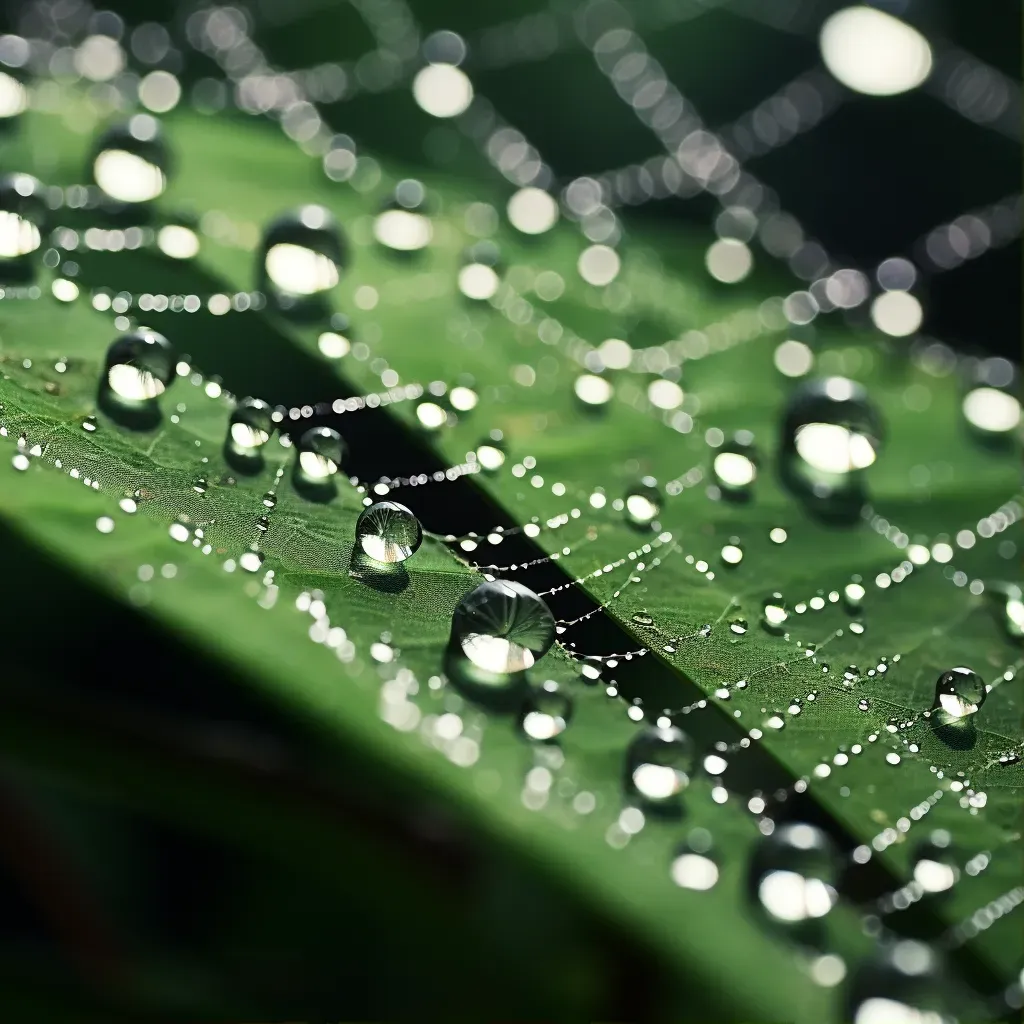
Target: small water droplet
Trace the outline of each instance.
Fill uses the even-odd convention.
[[[83,430],[90,433],[95,432],[98,428],[98,423],[95,416],[90,415],[84,419],[81,425]]]
[[[780,592],[774,592],[764,599],[762,606],[762,625],[769,632],[777,634],[783,633],[789,614],[785,601]]]
[[[627,788],[646,803],[655,806],[669,806],[689,784],[695,765],[694,745],[688,735],[675,726],[663,727],[646,727],[634,737],[627,750],[626,763]]]
[[[0,274],[6,283],[28,283],[34,278],[34,264],[29,258],[39,249],[48,217],[44,186],[35,177],[19,172],[0,177],[0,211],[4,224],[3,236],[0,240]]]
[[[753,441],[753,435],[748,431],[740,431],[716,449],[712,459],[712,474],[723,496],[739,501],[745,501],[750,499],[757,475],[759,459]]]
[[[482,469],[487,472],[495,472],[504,464],[506,457],[505,444],[501,437],[497,438],[491,436],[480,443],[476,449],[477,460]]]
[[[730,631],[735,634],[742,635],[746,633],[748,629],[748,623],[746,619],[740,618],[736,618],[730,621]]]
[[[256,528],[261,532],[266,532],[269,528],[269,518],[265,515],[261,515],[256,520]]]
[[[872,957],[859,963],[853,973],[846,996],[843,1018],[859,1024],[888,1024],[892,1022],[939,1022],[949,1020],[945,979],[937,958],[929,947],[914,940],[901,939],[879,946]]]
[[[277,495],[272,491],[267,491],[263,497],[262,502],[265,507],[272,509],[276,507],[277,501]]]
[[[304,482],[321,485],[337,473],[344,457],[345,447],[343,440],[336,430],[326,427],[314,427],[304,433],[300,438],[297,445],[297,460],[296,464],[297,476]]]
[[[429,205],[426,191],[422,183],[415,179],[404,179],[397,184],[391,196],[375,219],[373,226],[374,237],[381,245],[398,253],[412,253],[423,249],[429,245],[433,235],[433,227],[428,213]]]
[[[980,676],[970,668],[958,667],[942,673],[936,682],[935,707],[939,709],[952,720],[959,720],[977,712],[984,702],[987,694],[986,686]]]
[[[856,579],[845,586],[843,590],[844,605],[851,614],[857,614],[861,612],[862,608],[862,604],[866,591],[859,579]]]
[[[165,337],[154,331],[143,328],[121,336],[111,344],[106,355],[105,383],[116,400],[131,407],[146,407],[162,394],[175,378],[173,349]]]
[[[341,269],[347,261],[347,247],[339,227],[330,212],[321,206],[310,204],[276,218],[265,228],[259,259],[260,284],[280,312],[303,319],[323,319],[328,313],[327,294],[339,281]]]
[[[452,622],[452,641],[473,665],[500,680],[529,668],[552,647],[555,635],[554,619],[546,603],[532,591],[520,583],[504,580],[495,580],[481,584],[464,597],[455,609]]]
[[[259,571],[263,565],[264,559],[263,553],[255,549],[250,549],[239,557],[238,562],[239,566],[244,570],[251,573],[255,573]]]
[[[637,613],[632,616],[633,622],[639,625],[646,626],[650,626],[654,624],[654,620],[653,617],[646,613]]]
[[[549,742],[556,739],[564,732],[571,718],[573,703],[571,698],[555,680],[546,680],[538,686],[531,687],[520,713],[519,724],[521,730],[529,739],[540,742]]]
[[[657,487],[656,482],[653,477],[644,477],[639,483],[628,490],[624,497],[626,517],[627,521],[635,527],[643,529],[650,527],[660,512],[662,500],[661,494]]]
[[[356,524],[356,542],[368,557],[379,563],[393,564],[405,561],[419,548],[422,540],[422,528],[416,516],[404,505],[391,501],[376,502],[362,510]]]
[[[837,901],[838,858],[833,843],[821,829],[806,823],[786,823],[777,826],[771,834],[763,838],[752,856],[749,873],[749,884],[753,900],[772,924],[792,931],[794,938],[804,943],[813,942],[815,936],[813,927],[807,926],[829,913]]]
[[[498,248],[493,242],[485,240],[472,245],[463,255],[463,264],[458,274],[457,283],[459,291],[469,299],[483,301],[491,298],[498,289],[500,282],[500,256]]]
[[[960,872],[958,861],[950,833],[943,829],[936,829],[931,832],[926,840],[916,847],[913,857],[913,879],[927,893],[936,893],[948,890],[957,882]]]
[[[170,158],[168,148],[158,121],[149,114],[136,114],[126,122],[108,128],[97,141],[92,162],[92,175],[95,182],[106,195],[117,202],[132,205],[151,202],[165,191]]]
[[[248,452],[261,447],[269,440],[274,430],[273,411],[267,403],[259,399],[245,398],[233,410],[229,425],[229,437],[232,444],[243,451]]]
[[[743,560],[744,552],[738,537],[733,537],[721,548],[721,558],[724,564],[728,566],[733,566],[737,565]]]

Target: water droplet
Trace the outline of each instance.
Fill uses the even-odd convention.
[[[595,409],[608,405],[614,393],[614,387],[606,378],[593,374],[582,374],[575,379],[573,387],[576,397],[585,409]]]
[[[637,613],[632,616],[633,622],[639,625],[646,626],[650,626],[654,624],[654,620],[653,617],[646,613]]]
[[[960,870],[950,833],[942,828],[932,831],[926,840],[918,845],[913,856],[913,878],[926,893],[937,893],[950,889],[959,878]]]
[[[976,438],[984,443],[999,444],[1012,437],[1021,422],[1019,370],[1002,356],[970,362],[971,383],[962,401],[962,412],[969,427]]]
[[[984,702],[987,694],[986,687],[980,676],[970,668],[958,667],[942,673],[936,682],[935,707],[941,709],[950,719],[959,720],[977,712]]]
[[[656,485],[656,481],[651,477],[643,477],[639,484],[633,486],[627,491],[624,499],[626,516],[628,522],[636,528],[649,528],[661,511],[662,496]]]
[[[749,500],[757,474],[758,458],[752,435],[749,431],[739,431],[715,451],[712,461],[712,472],[716,483],[724,496],[737,500]]]
[[[266,515],[262,515],[256,518],[256,528],[261,532],[266,532],[269,528],[269,519]]]
[[[38,180],[28,174],[14,173],[0,178],[0,273],[5,281],[16,283],[31,281],[35,271],[28,257],[39,249],[47,219],[47,208],[43,194],[44,188]]]
[[[753,900],[764,912],[770,922],[783,927],[795,929],[794,936],[802,941],[810,940],[811,934],[802,930],[801,926],[827,915],[837,901],[838,858],[833,843],[821,829],[806,823],[788,823],[777,826],[772,834],[763,838],[751,859],[749,879]]]
[[[500,282],[500,259],[498,247],[492,241],[481,241],[469,248],[463,256],[463,264],[458,275],[458,287],[460,292],[468,298],[479,301],[490,299],[498,289]]]
[[[268,294],[281,312],[304,319],[322,319],[328,312],[327,293],[338,283],[341,271],[347,260],[347,247],[340,229],[330,212],[321,206],[310,204],[275,218],[265,229],[261,247],[259,268],[261,289]]]
[[[98,428],[98,422],[95,416],[91,415],[85,417],[81,425],[84,432],[94,433]]]
[[[670,868],[671,879],[680,887],[698,891],[707,891],[714,887],[719,877],[719,869],[717,859],[712,850],[712,837],[706,829],[696,828],[691,831],[686,842],[677,851]]]
[[[870,710],[870,702],[866,699],[863,698],[859,700],[858,705],[859,710],[863,712]]]
[[[432,223],[428,215],[428,205],[426,191],[422,183],[414,179],[404,179],[398,183],[392,195],[374,221],[373,228],[374,237],[382,245],[399,253],[409,253],[421,250],[430,243],[433,233]]]
[[[314,427],[304,433],[298,441],[297,469],[309,482],[323,482],[338,472],[344,456],[345,446],[340,434],[334,429],[326,427]]]
[[[986,592],[994,603],[1001,615],[1003,626],[1009,636],[1015,640],[1024,639],[1024,592],[1021,587],[1015,584],[1001,583],[988,583],[986,587]]]
[[[471,663],[480,669],[495,676],[505,677],[528,669],[551,648],[555,636],[554,619],[547,605],[540,597],[523,585],[513,581],[495,580],[481,584],[463,598],[455,609],[452,622],[452,640]]]
[[[112,126],[103,133],[96,144],[92,165],[93,178],[102,191],[112,199],[125,204],[147,203],[161,195],[165,189],[170,160],[169,152],[158,121],[148,114],[137,114],[123,124]]]
[[[789,616],[789,612],[784,599],[779,592],[775,592],[764,599],[762,606],[762,625],[769,632],[779,634],[783,632]]]
[[[809,510],[822,518],[840,522],[852,522],[858,517],[865,500],[861,472],[875,463],[884,433],[881,416],[862,386],[843,377],[830,377],[801,384],[792,394],[783,417],[780,445],[783,482],[804,500]]]
[[[231,442],[241,450],[250,450],[260,448],[269,440],[274,430],[273,411],[267,403],[259,399],[245,398],[235,407],[230,419],[229,431]]]
[[[862,962],[855,968],[847,991],[844,1018],[858,1024],[939,1024],[950,1019],[947,1012],[944,976],[934,951],[918,941],[902,939],[893,943],[880,946],[872,958]]]
[[[843,593],[844,605],[851,614],[858,614],[862,609],[862,604],[866,591],[859,579],[849,582],[844,588]]]
[[[485,472],[494,472],[501,468],[506,459],[505,444],[501,438],[489,437],[478,445],[476,452],[477,461]]]
[[[565,731],[571,717],[573,705],[571,697],[553,680],[546,680],[538,686],[531,687],[520,714],[519,724],[522,731],[529,739],[541,742],[553,741]]]
[[[721,558],[724,564],[728,566],[733,566],[737,565],[743,560],[744,552],[738,537],[732,537],[727,544],[722,547],[721,552]]]
[[[626,756],[626,774],[627,788],[646,803],[655,806],[670,806],[689,783],[695,767],[695,750],[690,737],[676,726],[661,727],[647,727],[635,735],[628,748]]]
[[[208,488],[208,480],[203,476],[199,476],[193,481],[192,490],[199,494],[205,494]]]
[[[356,541],[364,553],[376,562],[391,564],[406,561],[419,547],[422,540],[422,529],[418,519],[405,505],[391,501],[381,501],[373,504],[363,509],[359,516],[356,527]]]
[[[261,568],[264,561],[264,557],[263,553],[253,548],[241,555],[238,560],[239,566],[244,570],[251,573],[257,573]]]
[[[746,633],[748,629],[748,623],[746,619],[740,618],[736,618],[730,621],[730,631],[735,634],[742,635]]]
[[[162,394],[175,378],[173,349],[165,337],[154,331],[143,328],[121,336],[107,350],[105,380],[107,394],[120,404],[130,408],[148,408]]]

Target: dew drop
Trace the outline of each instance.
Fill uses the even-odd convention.
[[[268,508],[271,509],[275,508],[277,503],[277,496],[273,491],[269,491],[264,494],[262,501],[263,505]]]
[[[729,626],[731,632],[738,635],[744,635],[748,630],[748,623],[746,619],[740,618],[731,619]]]
[[[519,728],[527,738],[539,742],[549,742],[558,738],[565,730],[571,718],[573,706],[572,699],[555,680],[546,680],[538,686],[531,687],[521,710],[519,720]]]
[[[837,901],[838,858],[833,843],[821,829],[807,823],[788,823],[777,826],[772,834],[763,838],[751,858],[749,880],[752,897],[771,923],[793,930],[794,937],[802,941],[812,937],[802,926],[827,915]]]
[[[90,433],[96,432],[98,428],[98,422],[96,416],[90,415],[83,420],[81,424],[83,431]]]
[[[262,447],[270,438],[274,430],[273,411],[267,403],[259,399],[245,398],[236,407],[232,413],[229,426],[230,441],[238,448],[247,451]]]
[[[44,187],[35,177],[21,173],[13,173],[0,177],[0,274],[4,280],[18,283],[30,281],[33,276],[33,267],[26,259],[39,249],[47,218],[47,208],[44,197]]]
[[[326,427],[314,427],[304,433],[300,438],[298,444],[297,466],[300,473],[310,482],[323,482],[338,472],[344,456],[345,448],[342,438],[336,430]]]
[[[625,511],[627,521],[636,528],[643,529],[650,527],[661,511],[662,496],[653,477],[643,477],[640,482],[629,489],[624,496]]]
[[[135,407],[146,406],[162,394],[175,378],[175,362],[172,347],[164,336],[154,331],[143,328],[121,336],[111,344],[106,353],[106,383],[112,396],[120,403]]]
[[[455,609],[452,622],[452,642],[474,666],[497,677],[507,677],[528,669],[551,648],[555,637],[554,619],[546,603],[535,593],[520,583],[504,580],[495,580],[481,584],[464,597]]]
[[[852,614],[857,614],[861,612],[863,599],[865,595],[866,591],[864,587],[858,578],[846,585],[843,590],[843,598],[846,609]]]
[[[861,962],[854,971],[847,990],[844,1018],[856,1024],[891,1024],[917,1022],[930,1024],[948,1020],[943,974],[936,956],[928,946],[913,940],[902,939],[879,947],[872,958]]]
[[[208,486],[208,482],[205,476],[199,476],[193,481],[192,488],[194,492],[201,495],[206,493]]]
[[[952,720],[960,720],[977,712],[984,702],[987,694],[986,687],[980,676],[970,668],[958,667],[942,673],[937,679],[935,695],[935,707],[939,709]]]
[[[422,530],[419,520],[405,505],[391,501],[381,501],[368,506],[360,513],[356,526],[356,540],[365,555],[379,563],[394,564],[406,561],[419,547],[422,540]]]
[[[427,213],[427,200],[426,191],[422,183],[414,179],[404,179],[398,183],[392,195],[374,221],[373,230],[374,237],[383,246],[399,253],[410,253],[423,249],[430,243],[433,233],[432,223]]]
[[[654,726],[643,729],[631,741],[626,753],[626,775],[627,789],[646,803],[655,806],[670,806],[689,784],[695,765],[695,751],[691,738],[679,728]]]
[[[744,555],[744,551],[742,546],[738,537],[732,537],[727,544],[722,547],[720,555],[724,564],[728,566],[734,566],[742,562]]]
[[[927,893],[939,893],[949,889],[958,881],[960,869],[950,833],[943,829],[936,829],[931,832],[927,839],[916,847],[913,857],[913,879]]]
[[[712,837],[706,829],[696,828],[690,832],[686,842],[677,850],[670,868],[671,879],[680,887],[697,891],[706,891],[711,889],[717,884],[719,877],[718,859],[712,848]]]
[[[496,437],[492,435],[478,445],[476,449],[477,460],[482,469],[487,472],[496,472],[504,464],[506,457],[505,445],[501,436]]]
[[[753,435],[748,431],[739,431],[729,440],[716,449],[712,459],[712,471],[715,481],[723,495],[737,501],[749,500],[757,475],[758,457],[753,440]]]
[[[459,291],[470,300],[480,301],[490,299],[496,292],[500,283],[500,254],[497,246],[492,241],[481,241],[470,247],[463,255],[463,264],[458,274],[457,283]]]
[[[151,202],[162,194],[166,187],[170,156],[159,122],[149,114],[137,114],[124,123],[110,127],[101,135],[95,147],[92,168],[93,179],[104,193],[117,202],[131,205]]]
[[[269,519],[266,515],[262,515],[256,518],[256,528],[261,532],[266,532],[269,528]]]
[[[762,625],[768,632],[780,634],[784,631],[786,623],[789,617],[789,613],[784,599],[780,592],[775,592],[764,599],[762,606]]]
[[[632,621],[639,625],[646,626],[650,626],[654,624],[654,620],[653,617],[646,613],[637,613],[632,615]]]
[[[263,235],[259,259],[259,279],[262,290],[267,293],[281,312],[301,318],[321,319],[327,312],[326,295],[339,281],[341,271],[347,260],[347,247],[340,229],[330,212],[321,206],[310,204],[277,217],[267,225]]]

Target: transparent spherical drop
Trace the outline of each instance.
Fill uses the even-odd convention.
[[[712,458],[712,475],[723,496],[739,500],[748,499],[757,476],[759,459],[754,443],[752,434],[748,431],[739,431],[729,440],[716,449]]]
[[[347,259],[347,248],[340,229],[331,213],[322,206],[311,204],[281,215],[270,222],[264,231],[260,254],[261,285],[282,305],[288,308],[301,301],[323,295],[338,283],[341,271]]]
[[[691,738],[679,728],[672,726],[662,727],[657,726],[644,729],[635,735],[627,748],[626,759],[626,789],[646,803],[657,806],[671,804],[688,785],[695,768],[695,750]]]
[[[656,485],[656,481],[651,477],[644,477],[640,482],[629,489],[624,496],[625,515],[628,522],[636,528],[648,528],[661,512],[662,496]]]
[[[159,122],[149,114],[137,114],[124,123],[112,126],[101,135],[95,146],[91,169],[93,180],[106,195],[121,203],[134,205],[153,201],[165,191],[170,165],[170,155]]]
[[[913,870],[913,879],[925,893],[939,893],[950,889],[960,878],[960,870],[957,854],[949,832],[943,829],[936,829],[931,832],[926,839],[916,846],[912,858]]]
[[[951,1018],[948,1012],[948,981],[937,956],[931,947],[914,940],[901,939],[879,947],[872,957],[858,963],[849,980],[845,996],[846,1007],[843,1018],[857,1024],[946,1024]]]
[[[404,179],[397,184],[392,195],[374,221],[373,228],[374,238],[383,246],[397,252],[414,252],[425,248],[431,241],[433,232],[426,192],[422,183],[414,179]]]
[[[555,680],[546,680],[539,685],[531,687],[520,713],[519,722],[520,730],[528,739],[539,742],[549,742],[555,740],[565,731],[572,716],[573,704],[571,696]]]
[[[477,462],[485,472],[494,473],[504,465],[506,458],[506,445],[502,437],[491,436],[485,439],[477,446],[476,451]]]
[[[19,261],[38,250],[41,244],[47,218],[47,207],[44,196],[44,186],[34,177],[21,173],[13,173],[0,177],[0,261]]]
[[[274,431],[273,411],[269,404],[259,399],[245,398],[237,405],[230,418],[229,431],[231,442],[240,449],[247,451],[258,449],[267,443]]]
[[[381,501],[364,508],[358,519],[356,527],[356,541],[366,555],[377,562],[391,564],[406,561],[419,547],[422,540],[422,530],[420,522],[410,509],[399,503],[391,501]]]
[[[787,404],[783,419],[781,445],[782,451],[796,457],[810,482],[829,484],[873,465],[881,446],[884,431],[880,414],[861,385],[841,376],[807,381],[795,390]]]
[[[335,429],[324,427],[314,427],[304,433],[298,441],[298,466],[303,475],[311,481],[324,481],[338,472],[344,456],[345,446],[340,434]]]
[[[482,301],[492,298],[500,284],[500,256],[498,248],[492,241],[481,241],[470,247],[463,255],[463,259],[457,282],[459,290],[463,295],[472,300]]]
[[[965,667],[956,667],[942,673],[937,679],[935,695],[935,706],[952,719],[962,719],[977,712],[984,702],[987,694],[986,685],[980,676],[972,669]]]
[[[151,330],[143,328],[121,336],[108,347],[106,358],[106,380],[111,392],[121,401],[131,403],[147,403],[159,397],[173,381],[175,376],[175,357],[171,345],[163,335]]]
[[[695,828],[690,831],[686,841],[677,850],[670,867],[670,875],[675,884],[683,888],[698,891],[706,891],[711,889],[718,883],[720,858],[714,847],[712,834],[703,828]]]
[[[1000,356],[986,359],[965,361],[966,387],[963,396],[961,406],[966,425],[975,438],[986,444],[1000,444],[1013,438],[1021,423],[1020,378],[1019,369],[1008,360]]]
[[[485,671],[499,675],[509,675],[527,670],[552,647],[555,636],[554,619],[546,603],[535,593],[520,583],[504,580],[483,582],[461,600],[453,614],[452,637],[472,664]]]
[[[789,616],[789,611],[784,598],[779,592],[773,592],[762,601],[762,625],[767,631],[778,634],[784,632]]]
[[[823,917],[829,913],[837,901],[838,857],[832,841],[821,829],[807,823],[788,823],[777,826],[771,835],[763,838],[751,858],[749,881],[752,898],[771,922],[784,926],[794,926]]]

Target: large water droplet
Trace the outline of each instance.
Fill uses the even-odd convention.
[[[712,460],[712,468],[713,476],[723,496],[736,500],[748,500],[751,495],[753,485],[757,475],[758,458],[753,441],[753,435],[748,431],[740,431],[716,450]]]
[[[789,399],[783,419],[780,446],[781,471],[784,483],[805,500],[810,511],[822,517],[842,522],[852,522],[859,514],[865,500],[861,473],[875,462],[884,434],[881,416],[861,385],[842,377],[830,377],[801,384]]]
[[[571,698],[559,684],[553,680],[548,680],[530,689],[520,715],[520,727],[524,735],[533,741],[548,742],[554,740],[564,732],[571,717],[573,705]]]
[[[789,617],[789,612],[783,597],[780,592],[775,592],[764,599],[762,606],[762,624],[767,631],[778,634],[784,632],[786,623]]]
[[[280,311],[306,319],[323,318],[328,312],[327,293],[338,283],[341,271],[347,259],[347,247],[334,217],[322,206],[311,204],[276,217],[265,229],[261,248],[259,270],[260,286],[270,297]]]
[[[627,491],[624,499],[626,518],[629,523],[635,527],[645,529],[651,526],[661,510],[662,497],[653,477],[643,477],[640,482],[632,487]]]
[[[142,328],[117,338],[108,348],[104,375],[100,382],[99,401],[102,408],[115,419],[127,426],[146,429],[156,425],[160,417],[157,399],[175,379],[175,359],[172,347],[164,336],[152,330]]]
[[[31,263],[27,258],[40,247],[47,217],[47,208],[43,195],[43,186],[38,180],[27,174],[16,173],[5,175],[0,181],[0,273],[5,281],[20,282],[31,279],[33,271]]]
[[[381,501],[366,507],[359,516],[356,527],[356,541],[364,553],[376,562],[391,564],[406,561],[419,547],[422,540],[422,529],[418,519],[405,505],[391,501]]]
[[[229,429],[230,441],[241,450],[251,450],[261,448],[270,438],[274,429],[273,412],[271,407],[264,401],[252,398],[244,398],[236,407],[231,416]]]
[[[554,618],[546,603],[535,593],[520,583],[503,580],[482,583],[463,598],[455,609],[452,622],[452,641],[472,664],[485,672],[504,677],[527,670],[552,647],[555,636]]]
[[[311,500],[328,501],[337,492],[333,477],[338,472],[345,453],[344,441],[336,430],[326,427],[315,427],[306,431],[298,440],[296,460],[294,464],[293,479],[296,489]]]
[[[646,803],[655,806],[670,806],[689,784],[695,765],[695,750],[690,737],[676,726],[656,726],[644,729],[635,736],[628,747],[626,757],[626,777],[627,789]]]
[[[970,668],[958,667],[942,673],[936,682],[935,705],[951,719],[959,720],[977,712],[984,702],[987,693],[985,684],[979,675]]]
[[[820,919],[829,913],[837,901],[838,860],[834,846],[828,835],[815,826],[803,823],[788,823],[777,826],[772,834],[762,839],[751,860],[749,879],[753,898],[771,922],[782,926],[799,928],[804,923]]]
[[[948,890],[958,881],[960,870],[950,833],[943,829],[936,829],[916,848],[913,859],[913,879],[926,893],[936,893]]]
[[[123,124],[113,126],[105,131],[97,142],[92,163],[92,176],[99,188],[109,197],[123,204],[146,203],[160,196],[165,190],[170,161],[169,152],[158,121],[149,114],[137,114]]]
[[[496,292],[500,283],[500,259],[498,247],[491,241],[481,241],[469,248],[463,256],[463,263],[458,276],[458,287],[460,292],[468,298],[480,301],[490,299]]]
[[[397,252],[414,252],[425,248],[431,241],[433,230],[427,211],[428,207],[426,191],[422,183],[414,179],[404,179],[398,183],[391,197],[380,214],[375,219],[373,227],[374,236],[380,244]]]
[[[930,948],[916,941],[903,939],[879,948],[874,957],[859,964],[853,973],[847,991],[844,1018],[856,1024],[945,1024],[951,1018],[946,1014],[944,978],[936,956]]]

